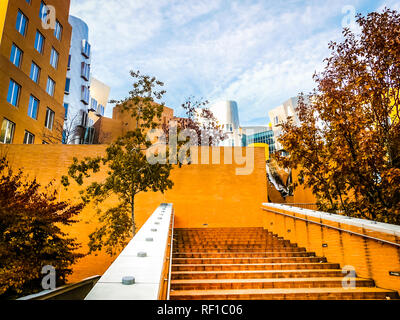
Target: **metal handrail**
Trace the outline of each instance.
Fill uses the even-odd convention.
[[[310,220],[302,218],[287,214],[277,211],[263,207],[260,208],[264,210],[265,211],[269,211],[278,214],[282,215],[295,219],[315,224],[329,228],[339,231],[347,233],[376,241],[384,243],[398,247],[400,247],[400,244],[385,240],[373,237],[363,234],[348,230],[340,228]]]
[[[172,212],[172,225],[171,230],[170,249],[169,265],[168,278],[167,295],[167,299],[165,300],[170,300],[170,295],[171,281],[172,263],[173,248],[174,230],[174,209]]]

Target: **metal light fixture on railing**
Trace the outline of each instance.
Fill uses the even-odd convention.
[[[122,284],[127,285],[131,285],[135,283],[135,278],[132,276],[124,276],[122,279]]]

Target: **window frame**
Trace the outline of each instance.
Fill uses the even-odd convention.
[[[43,34],[38,30],[37,31],[35,37],[35,42],[34,47],[38,53],[39,52],[42,56],[44,52],[44,50],[45,38]],[[41,48],[40,52],[37,47],[37,46],[38,34],[40,39],[40,36],[42,40],[40,50]]]
[[[23,143],[24,144],[34,144],[35,140],[35,135],[29,131],[27,130],[25,130],[24,138]],[[27,136],[29,140],[29,135],[32,140],[32,142],[30,143],[28,143],[30,140],[27,141]]]
[[[55,91],[56,82],[49,76],[47,81],[46,88],[46,92],[52,97],[54,97]],[[52,83],[52,90],[53,91],[49,92],[49,84]]]
[[[33,119],[36,120],[37,120],[40,103],[40,100],[31,94],[29,98],[28,111],[28,116]],[[36,105],[32,105],[31,102],[35,103],[36,102],[37,102],[36,107],[36,111],[34,107]],[[35,115],[33,117],[33,111],[35,111]]]
[[[12,121],[4,117],[0,128],[0,144],[12,144],[14,137],[16,124]],[[7,126],[5,132],[5,134],[3,138],[3,141],[1,141],[1,138],[3,125],[6,121]],[[10,123],[11,125],[10,141],[8,143],[6,139],[7,138],[8,132],[10,129]]]
[[[71,78],[67,77],[66,80],[64,94],[68,95],[70,94]]]
[[[63,27],[61,23],[60,24],[59,20],[56,20],[56,24],[55,28],[54,33],[55,38],[60,41],[62,40],[63,31]]]
[[[24,38],[26,36],[28,28],[29,20],[27,16],[19,9],[17,15],[16,24],[16,28],[17,32],[21,34]],[[22,24],[22,23],[24,20],[25,17],[24,33],[21,32]],[[19,26],[18,23],[19,17],[21,14],[21,19],[19,22]]]
[[[24,53],[15,43],[12,43],[10,55],[10,59],[11,63],[17,67],[17,68],[21,68],[22,62],[23,57]],[[17,53],[19,52],[20,53],[19,58],[18,64],[16,64]],[[13,51],[14,53],[14,58],[13,55]]]
[[[22,86],[17,83],[16,81],[11,78],[10,77],[9,87],[7,95],[7,102],[15,107],[18,107],[19,105],[20,98],[21,94]],[[13,100],[14,94],[14,88],[16,87],[18,88],[16,101],[15,104],[12,103],[14,99]],[[11,83],[13,83],[13,91],[11,97],[11,101],[9,101],[9,99]]]
[[[53,68],[57,70],[59,61],[59,53],[53,46],[52,48],[50,58],[50,64]],[[55,65],[53,65],[54,61],[54,58],[56,57]]]
[[[55,112],[50,108],[48,106],[46,110],[45,123],[45,127],[50,130],[52,130],[54,125],[55,116]]]
[[[41,68],[33,61],[32,60],[30,75],[30,79],[37,84],[39,84],[41,72]],[[37,68],[37,72],[36,81],[35,78],[34,80],[32,76],[33,68],[35,65]]]

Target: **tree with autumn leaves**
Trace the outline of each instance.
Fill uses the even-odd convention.
[[[339,211],[346,215],[390,223],[400,224],[400,28],[400,16],[398,12],[386,9],[381,13],[373,12],[365,16],[357,15],[357,23],[362,31],[357,35],[345,27],[343,33],[343,41],[339,43],[333,42],[329,44],[331,55],[325,60],[326,66],[323,72],[314,75],[317,87],[311,94],[310,102],[306,104],[304,96],[301,96],[297,110],[300,125],[296,126],[290,119],[281,126],[283,132],[279,139],[284,149],[290,154],[286,157],[277,155],[278,162],[285,167],[299,169],[299,182],[310,188],[316,196],[320,209],[332,212]]]
[[[20,169],[15,173],[4,156],[0,160],[0,298],[12,298],[42,291],[41,280],[47,274],[42,274],[42,268],[47,265],[54,267],[56,272],[56,286],[64,284],[68,275],[72,273],[71,266],[84,255],[75,251],[81,246],[72,238],[60,230],[62,226],[68,226],[76,222],[75,218],[83,208],[83,204],[72,205],[66,202],[57,201],[57,193],[54,189],[52,183],[43,188],[36,180],[29,180]]]

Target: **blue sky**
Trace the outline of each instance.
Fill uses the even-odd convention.
[[[179,106],[190,96],[207,99],[211,102],[218,100],[235,100],[238,104],[241,125],[264,125],[269,122],[268,111],[300,92],[310,92],[315,85],[312,79],[314,72],[323,69],[323,59],[329,55],[328,44],[331,40],[340,41],[342,26],[352,21],[352,10],[363,13],[379,10],[386,6],[400,11],[400,0],[288,0],[284,1],[272,0],[257,1],[251,0],[234,1],[228,0],[71,0],[71,14],[83,19],[89,26],[89,36],[92,47],[92,73],[96,78],[111,86],[111,99],[119,99],[127,96],[132,83],[128,70],[139,70],[143,73],[155,76],[164,83],[167,93],[164,100],[167,106],[174,108],[179,116]],[[106,114],[111,115],[111,105]]]

